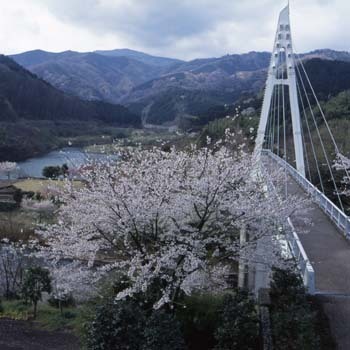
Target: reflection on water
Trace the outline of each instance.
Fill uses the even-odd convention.
[[[104,161],[108,159],[116,159],[118,156],[108,156],[104,154],[90,153],[85,152],[81,149],[77,148],[65,148],[60,150],[51,152],[43,156],[29,159],[23,162],[18,163],[18,171],[14,174],[11,175],[11,178],[20,177],[42,177],[42,171],[44,167],[49,166],[61,166],[66,163],[70,169],[77,169],[83,165],[89,162]],[[7,177],[1,176],[0,178],[5,178]]]

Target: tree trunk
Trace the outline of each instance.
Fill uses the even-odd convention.
[[[33,314],[34,319],[36,319],[37,313],[37,301],[35,301],[34,304],[34,316]]]

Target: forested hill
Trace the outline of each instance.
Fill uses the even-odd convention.
[[[114,127],[141,127],[141,118],[121,105],[115,105],[100,101],[87,101],[65,94],[22,67],[6,56],[0,56],[0,161],[8,160],[19,161],[67,144],[67,138],[99,135],[108,133]]]
[[[83,53],[71,51],[67,51],[59,53],[54,53],[37,50],[11,56],[16,62],[59,89],[87,100],[101,100],[113,103],[118,103],[121,97],[130,92],[132,88],[160,76],[173,66],[177,66],[182,61],[164,58],[159,58],[129,50],[100,51]]]
[[[76,97],[67,95],[23,68],[11,59],[5,56],[0,56],[0,96],[1,100],[0,121],[12,122],[19,119],[34,120],[77,120],[81,121],[88,120],[96,120],[114,124],[121,126],[140,126],[140,118],[121,105],[114,105],[104,102],[84,101]]]
[[[343,91],[350,89],[350,61],[332,60],[334,61],[317,58],[314,58],[305,62],[305,69],[320,100],[324,100],[325,101]]]
[[[195,59],[187,62],[163,57],[156,57],[140,52],[126,50],[99,51],[82,53],[70,51],[55,53],[37,50],[11,56],[14,60],[58,89],[87,100],[99,100],[123,104],[136,113],[141,115],[147,124],[161,124],[165,123],[181,125],[183,119],[194,118],[216,105],[232,104],[237,102],[243,94],[255,94],[262,90],[266,79],[266,70],[270,61],[271,54],[267,52],[251,52],[244,54],[232,54],[214,58]],[[350,63],[350,53],[324,49],[302,54],[298,56],[307,61],[317,58],[326,59],[331,66],[334,60]],[[321,80],[326,72],[321,72]],[[319,70],[315,62],[315,69]]]

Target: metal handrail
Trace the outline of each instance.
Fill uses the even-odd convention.
[[[341,210],[324,194],[309,181],[303,176],[292,166],[283,159],[278,156],[269,150],[264,149],[262,153],[267,155],[274,160],[283,167],[287,169],[290,175],[302,186],[304,190],[311,195],[313,199],[326,214],[336,225],[341,231],[347,239],[350,239],[350,218]]]
[[[287,236],[287,240],[289,245],[290,250],[296,261],[302,277],[305,286],[309,294],[315,294],[315,272],[311,263],[308,258],[306,253],[291,221],[288,217],[288,222],[292,230]]]
[[[295,260],[305,287],[309,294],[315,294],[315,272],[311,263],[309,260],[307,255],[298,236],[290,218],[288,218],[288,223],[291,229],[286,235],[285,237],[291,254]],[[272,181],[268,176],[267,178],[268,182],[267,185],[270,190],[275,192],[276,190],[275,186]]]

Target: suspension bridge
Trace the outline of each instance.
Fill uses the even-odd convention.
[[[313,200],[309,210],[303,214],[295,215],[289,218],[290,233],[286,236],[289,248],[296,261],[307,291],[319,297],[330,320],[331,327],[340,349],[350,349],[350,333],[347,328],[350,318],[350,219],[347,215],[339,179],[333,165],[336,157],[340,152],[333,134],[304,65],[303,59],[294,53],[290,21],[289,4],[280,14],[269,68],[254,155],[256,161],[267,173],[277,168],[284,173],[284,188],[277,189],[282,196],[296,195]],[[307,225],[305,219],[312,223]]]

